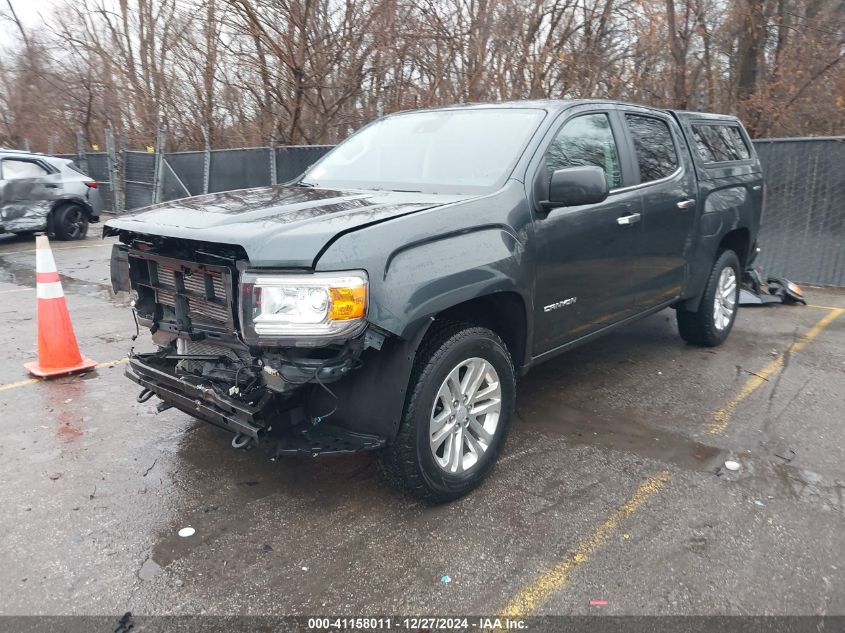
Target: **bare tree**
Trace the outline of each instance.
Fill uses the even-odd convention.
[[[461,102],[516,99],[606,97],[666,107],[697,108],[741,114],[754,134],[840,134],[845,126],[845,1],[841,0],[563,0],[59,0],[44,29],[26,29],[7,0],[0,11],[15,39],[0,44],[0,143],[19,144],[28,139],[41,150],[53,139],[57,150],[72,151],[78,128],[93,142],[100,142],[105,129],[125,130],[130,145],[150,145],[160,124],[167,124],[173,148],[224,147],[266,144],[334,143],[381,114],[403,109]]]

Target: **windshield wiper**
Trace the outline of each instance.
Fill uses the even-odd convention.
[[[296,182],[291,186],[293,186],[311,188],[317,186],[313,183],[311,183],[301,180]]]

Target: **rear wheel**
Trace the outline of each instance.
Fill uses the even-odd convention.
[[[88,225],[88,220],[84,209],[80,206],[76,204],[67,204],[58,208],[53,212],[52,225],[52,230],[57,238],[63,240],[79,240],[84,239],[87,233]]]
[[[711,347],[718,346],[727,339],[735,321],[738,305],[740,270],[740,263],[735,251],[725,250],[719,254],[711,270],[698,310],[694,313],[679,308],[676,313],[679,332],[682,338],[689,343],[697,345]]]
[[[403,416],[397,436],[384,452],[383,462],[388,477],[405,490],[425,500],[440,502],[456,499],[476,487],[490,472],[503,446],[514,407],[515,379],[511,358],[502,340],[489,329],[464,324],[434,325],[436,329],[426,337],[418,352],[410,383]]]

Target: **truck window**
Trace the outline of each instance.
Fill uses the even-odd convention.
[[[381,189],[443,193],[483,193],[489,191],[510,172],[546,113],[542,110],[529,108],[492,108],[417,111],[392,115],[370,124],[343,142],[319,161],[304,174],[303,181],[329,188]]]
[[[750,158],[750,153],[738,125],[716,124],[697,124],[692,126],[693,136],[698,153],[704,163],[712,163],[745,160]]]
[[[613,188],[621,186],[621,176],[618,152],[607,114],[594,113],[579,116],[568,121],[559,131],[550,145],[545,155],[545,164],[549,174],[558,169],[576,166],[597,166],[604,169],[609,187]]]
[[[41,177],[48,174],[47,170],[35,162],[25,160],[9,159],[2,160],[2,177],[7,180],[12,180]]]
[[[679,164],[678,158],[670,129],[665,121],[653,117],[630,114],[626,114],[626,119],[633,141],[640,173],[641,184],[665,178],[675,172]]]

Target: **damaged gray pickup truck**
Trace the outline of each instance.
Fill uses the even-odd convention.
[[[670,111],[602,101],[529,101],[404,112],[377,120],[342,143],[288,186],[234,191],[160,204],[132,217],[109,220],[104,235],[120,237],[111,257],[113,289],[132,292],[137,321],[150,330],[158,352],[132,355],[126,375],[142,387],[139,401],[158,395],[161,409],[172,406],[233,433],[236,448],[266,443],[278,455],[380,450],[387,474],[407,490],[428,500],[445,501],[467,493],[488,474],[502,449],[514,410],[515,378],[543,360],[662,309],[674,307],[681,336],[690,343],[715,347],[728,337],[737,312],[738,279],[755,246],[764,193],[761,168],[745,131],[734,117]]]

